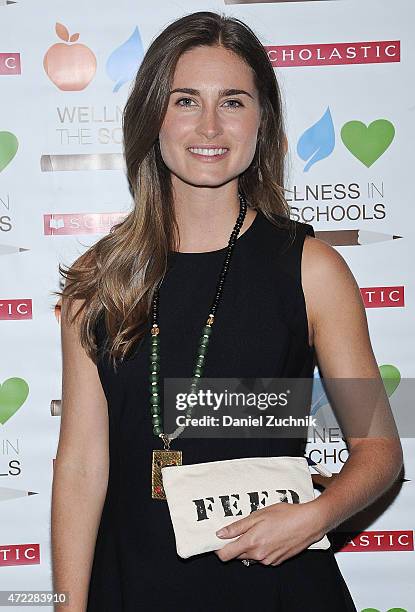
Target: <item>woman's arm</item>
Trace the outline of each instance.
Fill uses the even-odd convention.
[[[69,591],[69,606],[59,605],[54,609],[69,612],[84,612],[86,608],[89,583],[97,532],[107,489],[109,465],[108,440],[108,421],[107,404],[96,366],[80,345],[78,332],[79,318],[72,326],[67,319],[69,308],[64,297],[61,310],[62,369],[62,412],[59,441],[54,468],[52,491],[51,528],[53,579],[55,592]],[[80,303],[78,299],[72,303],[72,309],[78,310]]]
[[[314,344],[319,365],[324,378],[328,380],[337,401],[333,408],[348,443],[349,456],[343,468],[322,494],[312,501],[301,504],[277,503],[255,511],[248,516],[224,527],[218,537],[237,539],[215,552],[222,561],[233,559],[252,559],[267,565],[278,565],[320,539],[327,532],[371,503],[390,487],[397,477],[402,467],[402,450],[393,417],[369,338],[366,315],[357,283],[343,258],[329,245],[315,238],[307,237],[304,242],[301,269],[309,326],[309,341]]]
[[[309,320],[319,368],[325,379],[331,379],[330,384],[339,391],[340,401],[337,407],[333,403],[333,408],[344,431],[349,451],[349,457],[340,472],[315,502],[320,508],[325,531],[330,530],[380,497],[395,481],[401,470],[403,461],[401,445],[387,398],[385,394],[376,408],[364,399],[369,398],[374,405],[375,393],[370,393],[370,389],[377,391],[383,384],[370,341],[365,310],[358,285],[345,261],[334,248],[317,239],[307,237],[304,242],[302,262],[302,281]],[[364,429],[360,422],[369,423],[370,419],[378,434],[359,435]],[[345,391],[349,392],[349,402],[346,397]]]

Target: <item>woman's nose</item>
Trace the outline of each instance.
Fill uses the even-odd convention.
[[[221,121],[215,108],[211,109],[204,109],[201,114],[197,129],[198,133],[210,138],[222,133],[222,126]]]

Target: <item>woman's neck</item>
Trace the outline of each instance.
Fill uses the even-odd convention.
[[[182,252],[203,252],[217,250],[226,247],[240,211],[238,198],[238,206],[222,207],[218,210],[213,210],[205,207],[198,210],[193,207],[190,209],[176,211],[176,217],[179,229],[179,241],[178,250]],[[249,227],[253,221],[257,213],[254,209],[248,208],[245,215],[244,222],[239,231],[239,236],[243,234]]]

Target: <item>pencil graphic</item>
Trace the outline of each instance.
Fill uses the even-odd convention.
[[[336,472],[330,472],[327,468],[322,466],[322,465],[317,463],[313,460],[312,460],[307,456],[306,458],[309,465],[310,466],[314,468],[319,474],[326,477],[330,477],[334,476],[338,473]],[[398,479],[398,482],[410,482],[410,479],[407,479],[402,477]]]
[[[4,501],[17,498],[38,494],[37,492],[21,490],[5,487],[0,487],[0,501]]]
[[[51,416],[61,416],[61,399],[57,400],[51,400],[50,406],[50,410]]]
[[[260,2],[261,3],[269,3],[276,4],[290,2],[311,1],[316,1],[314,0],[225,0],[225,4],[255,4]]]
[[[122,153],[104,153],[102,154],[45,154],[41,156],[40,163],[42,172],[69,171],[109,170],[123,170],[125,166]]]
[[[358,229],[352,230],[324,230],[315,232],[315,236],[333,246],[344,246],[367,245],[375,243],[398,239],[402,238],[402,236],[382,233]]]
[[[0,0],[0,7],[3,6],[10,5],[18,3],[12,0]]]
[[[316,463],[315,461],[311,459],[307,456],[306,458],[309,465],[310,466],[314,468],[317,472],[323,476],[330,477],[333,475],[326,467],[321,464]]]
[[[61,299],[59,299],[57,304],[55,305],[54,310],[55,317],[58,323],[60,323],[61,315]]]
[[[0,256],[2,255],[6,255],[28,251],[29,249],[24,248],[20,247],[16,247],[12,245],[4,245],[0,244]]]

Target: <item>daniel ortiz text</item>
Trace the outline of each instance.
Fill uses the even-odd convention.
[[[312,427],[317,425],[317,422],[313,416],[307,415],[306,417],[298,418],[291,416],[282,418],[271,415],[261,415],[257,417],[250,416],[241,418],[228,415],[224,415],[218,417],[207,415],[197,418],[184,415],[179,415],[176,419],[176,426],[207,427],[285,427]]]

